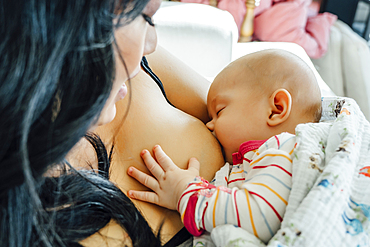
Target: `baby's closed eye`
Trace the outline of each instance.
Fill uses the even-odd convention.
[[[224,107],[220,108],[220,109],[216,111],[217,116],[226,108]]]

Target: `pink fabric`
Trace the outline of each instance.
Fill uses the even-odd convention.
[[[204,230],[205,229],[198,229],[196,225],[194,220],[195,216],[196,203],[197,203],[198,198],[197,194],[193,194],[189,199],[188,205],[186,209],[183,221],[183,223],[186,228],[191,235],[195,236],[199,236],[203,234]]]
[[[328,13],[319,14],[309,17],[310,9],[311,0],[290,0],[277,2],[270,0],[261,0],[261,2],[271,2],[270,8],[256,14],[254,22],[254,39],[264,41],[272,41],[293,42],[298,44],[304,48],[308,55],[312,58],[320,58],[327,50],[330,34],[330,28],[337,18],[335,15]],[[256,9],[256,13],[258,13],[258,6]]]
[[[267,141],[267,139],[265,140],[254,140],[245,142],[240,145],[238,152],[232,154],[233,164],[233,165],[242,164],[243,162],[244,156],[247,152],[258,149],[259,147]]]
[[[337,16],[329,13],[317,14],[317,9],[317,5],[312,4],[312,0],[261,0],[259,6],[255,8],[254,31],[254,40],[284,42],[291,42],[296,43],[303,47],[307,53],[312,58],[320,58],[327,50],[330,34],[330,28],[337,19]],[[219,0],[218,4],[218,8],[229,11],[233,16],[237,25],[240,30],[246,11],[245,0]],[[182,2],[191,2],[196,3],[209,4],[209,0],[182,0]],[[316,7],[316,9],[312,9],[312,5]]]

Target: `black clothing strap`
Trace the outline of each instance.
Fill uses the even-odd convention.
[[[166,100],[171,106],[175,107],[169,100],[166,95],[163,85],[161,81],[154,73],[149,66],[149,65],[146,58],[144,56],[141,61],[141,66],[144,71],[156,82],[160,89]]]
[[[193,236],[187,231],[185,227],[184,227],[173,237],[163,246],[166,247],[174,247],[179,245],[183,243],[189,239]],[[165,92],[163,85],[161,81],[154,73],[149,66],[147,59],[144,56],[141,61],[141,66],[144,71],[156,82],[160,89],[166,100],[171,106],[175,107],[168,99]]]
[[[183,243],[187,240],[193,237],[192,236],[187,230],[184,226],[180,231],[167,242],[163,247],[174,247],[179,245]]]

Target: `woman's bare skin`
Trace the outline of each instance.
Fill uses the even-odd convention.
[[[206,109],[206,98],[209,82],[204,79],[160,48],[158,52],[147,57],[153,70],[163,82],[168,98],[177,108],[173,107],[167,103],[159,87],[143,70],[131,81],[132,97],[128,113],[124,118],[129,100],[129,96],[117,103],[117,114],[115,119],[109,124],[99,127],[96,132],[108,146],[114,141],[114,153],[110,171],[112,180],[125,194],[129,189],[142,190],[148,189],[126,174],[128,167],[133,166],[147,172],[146,168],[140,156],[140,152],[144,149],[151,150],[154,145],[160,144],[163,149],[179,167],[186,168],[190,157],[196,157],[201,164],[200,175],[206,179],[210,180],[218,169],[225,163],[218,142],[200,119],[207,122],[208,116]],[[183,226],[178,213],[155,205],[133,200],[154,231],[164,222],[161,232],[162,239],[164,243],[176,234]],[[74,154],[80,154],[90,156],[94,153],[86,149],[86,142],[81,144],[79,149],[74,150]],[[95,246],[100,245],[96,234],[82,242],[84,245]],[[107,227],[111,230],[109,236],[123,237],[115,225],[111,224]],[[102,231],[107,232],[106,226]],[[79,161],[85,159],[80,156]],[[191,116],[190,114],[197,116],[198,118]]]

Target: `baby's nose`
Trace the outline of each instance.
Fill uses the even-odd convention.
[[[214,124],[212,119],[211,121],[209,121],[206,125],[206,126],[212,133],[214,130]]]

